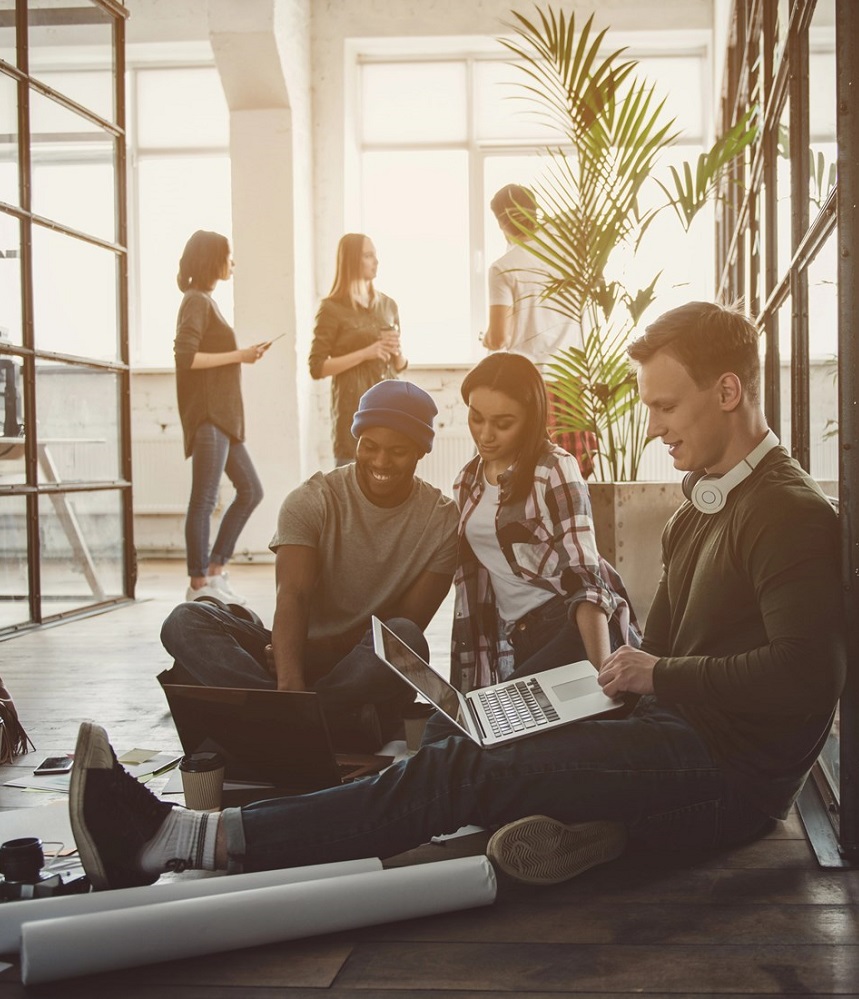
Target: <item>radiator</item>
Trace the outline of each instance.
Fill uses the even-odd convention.
[[[134,438],[132,444],[133,502],[135,515],[185,515],[191,488],[191,461],[185,459],[182,439],[164,436],[152,438]]]
[[[134,438],[132,446],[134,511],[136,515],[185,515],[191,487],[191,462],[184,459],[182,439],[168,437]],[[453,481],[462,466],[470,459],[474,452],[472,438],[466,433],[439,433],[435,438],[433,450],[419,462],[417,473],[420,477],[441,489],[446,495],[451,495]],[[216,510],[222,505],[220,496]]]
[[[135,515],[173,515],[185,513],[191,486],[191,462],[184,459],[182,439],[160,437],[135,439],[132,446]],[[416,474],[448,495],[452,495],[452,485],[458,472],[474,454],[474,445],[470,434],[466,431],[441,431],[436,435],[433,450],[419,461]],[[639,477],[642,481],[677,481],[683,475],[675,470],[666,450],[655,442],[645,450]],[[834,439],[819,444],[813,465],[814,477],[824,480],[837,480],[837,443]],[[221,509],[222,499],[220,495],[216,509]]]
[[[452,485],[460,469],[475,455],[475,447],[472,439],[467,430],[463,432],[449,432],[441,431],[436,435],[432,451],[419,461],[416,472],[419,477],[440,489],[445,495],[452,496]]]

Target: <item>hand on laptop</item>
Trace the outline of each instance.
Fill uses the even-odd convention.
[[[606,695],[613,698],[618,698],[624,693],[649,694],[654,693],[653,678],[653,670],[659,658],[627,645],[623,645],[610,655],[603,664],[599,672],[598,680]]]
[[[303,691],[307,688],[302,678],[296,674],[291,680],[283,681],[278,680],[277,670],[275,660],[273,648],[271,644],[265,646],[264,652],[266,668],[277,681],[277,690]]]

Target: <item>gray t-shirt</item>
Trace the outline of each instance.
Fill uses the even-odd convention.
[[[457,513],[455,503],[436,488],[416,477],[410,497],[396,508],[374,506],[360,490],[353,463],[326,473],[318,472],[290,493],[281,504],[276,532],[269,546],[274,552],[280,545],[300,545],[318,549],[320,577],[310,614],[308,639],[334,638],[366,622],[372,613],[386,613],[423,572],[453,573],[457,551]]]

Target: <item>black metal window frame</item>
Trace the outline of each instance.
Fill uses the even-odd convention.
[[[26,501],[29,620],[0,629],[0,640],[37,626],[83,616],[133,599],[137,573],[133,539],[130,382],[128,320],[128,234],[126,164],[125,77],[125,23],[130,13],[118,0],[89,0],[90,7],[28,7],[27,0],[16,0],[14,10],[0,12],[0,27],[15,28],[17,60],[15,65],[0,59],[0,75],[16,81],[18,102],[18,160],[19,196],[17,205],[0,202],[0,212],[18,221],[20,237],[21,312],[22,344],[3,344],[2,355],[19,359],[22,368],[25,482],[0,485],[0,497],[23,496]],[[112,362],[37,348],[35,339],[34,314],[33,230],[37,226],[113,252],[116,262],[118,357]],[[114,142],[116,241],[108,241],[33,212],[30,110],[30,93],[37,93],[99,127]],[[39,481],[36,360],[61,363],[86,370],[115,372],[118,378],[119,479],[56,484]],[[45,615],[42,598],[39,498],[54,493],[93,493],[108,490],[117,491],[121,498],[122,552],[122,595],[99,599],[73,610]],[[77,26],[108,21],[110,25],[113,55],[113,88],[114,120],[109,120],[30,75],[29,26]]]
[[[716,230],[718,295],[725,301],[742,299],[764,333],[765,345],[763,378],[765,411],[771,427],[780,427],[782,415],[778,310],[789,300],[791,309],[791,453],[806,470],[811,464],[809,377],[810,373],[808,267],[834,233],[838,250],[838,402],[839,494],[837,499],[842,535],[842,574],[845,612],[848,625],[848,682],[840,702],[840,786],[834,787],[818,763],[800,799],[800,814],[822,867],[854,866],[859,857],[859,545],[854,537],[859,525],[859,471],[856,464],[859,429],[856,410],[859,351],[859,290],[857,264],[859,249],[859,95],[855,93],[859,79],[859,5],[853,0],[834,0],[837,121],[837,181],[814,218],[809,209],[809,30],[818,0],[734,0],[722,96],[721,119],[723,127],[740,110],[756,104],[760,113],[758,138],[745,162],[738,164],[723,188]],[[779,128],[787,105],[790,140],[790,260],[781,273],[778,269],[777,169]],[[779,28],[787,32],[777,59]]]

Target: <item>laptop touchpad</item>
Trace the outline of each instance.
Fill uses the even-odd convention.
[[[563,703],[586,695],[603,692],[598,681],[598,674],[594,671],[592,675],[587,676],[553,685],[552,690],[555,696]]]

